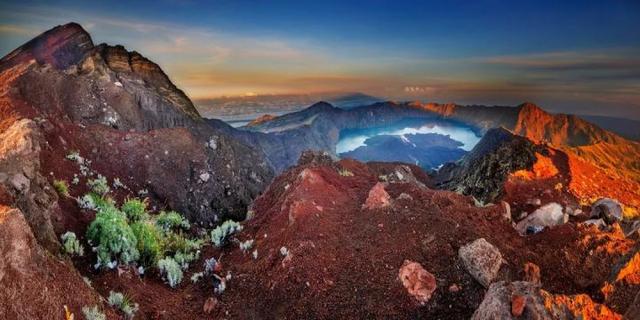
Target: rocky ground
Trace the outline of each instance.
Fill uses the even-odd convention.
[[[106,45],[94,46],[89,35],[76,24],[68,24],[45,33],[2,59],[0,70],[0,319],[64,319],[65,305],[76,319],[86,318],[82,308],[94,305],[111,320],[126,316],[106,301],[111,291],[121,292],[138,305],[135,319],[359,319],[363,318],[512,319],[563,319],[640,318],[640,224],[637,220],[638,192],[634,172],[599,166],[609,151],[635,153],[636,146],[622,147],[617,139],[578,122],[575,136],[554,119],[526,104],[517,111],[546,125],[527,125],[523,118],[497,117],[498,122],[517,124],[518,130],[492,129],[464,159],[431,176],[413,164],[337,160],[325,152],[303,152],[307,143],[288,147],[294,141],[310,139],[326,148],[337,140],[338,130],[321,113],[347,114],[323,102],[289,117],[288,125],[309,121],[318,132],[299,127],[278,131],[279,117],[258,124],[279,132],[241,132],[217,122],[202,120],[188,98],[172,84],[160,68],[137,53]],[[167,285],[167,275],[152,267],[142,270],[132,263],[96,270],[96,254],[87,240],[87,228],[100,210],[79,206],[96,178],[103,177],[110,190],[104,193],[118,205],[134,197],[146,199],[151,222],[161,210],[177,210],[192,223],[182,237],[205,240],[197,259],[184,268],[184,279],[173,288]],[[426,110],[461,120],[475,118],[482,109],[442,105],[393,105],[409,115]],[[215,227],[229,218],[241,222],[238,232],[225,233],[220,245],[214,245]],[[75,232],[85,254],[72,255],[59,239],[68,231]],[[384,121],[389,103],[376,105],[373,121]],[[611,162],[624,168],[635,165],[626,157]],[[282,165],[300,157],[297,166]],[[274,147],[268,155],[260,149]]]

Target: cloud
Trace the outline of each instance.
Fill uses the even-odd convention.
[[[7,24],[4,24],[0,25],[0,33],[10,34],[17,35],[33,36],[38,34],[38,31],[32,28],[27,27],[23,26]]]
[[[588,71],[640,69],[640,59],[637,52],[628,52],[612,50],[612,51],[599,53],[571,51],[509,56],[500,56],[481,59],[481,62],[488,64],[504,66],[522,69],[544,71]]]

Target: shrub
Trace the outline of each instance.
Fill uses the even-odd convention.
[[[137,303],[133,303],[129,297],[119,292],[110,291],[108,299],[108,303],[112,306],[118,309],[124,313],[127,319],[132,319],[137,311],[139,307]]]
[[[355,175],[350,171],[346,169],[341,169],[343,168],[339,169],[338,168],[338,172],[340,176],[345,177],[350,177]]]
[[[231,220],[227,220],[222,224],[211,231],[211,239],[214,245],[218,247],[222,246],[224,244],[227,237],[236,232],[241,231],[243,227],[237,222]]]
[[[98,210],[108,208],[115,208],[115,203],[111,198],[102,196],[97,194],[93,192],[89,192],[80,198],[77,199],[78,206],[83,209]]]
[[[118,189],[118,188],[127,189],[126,185],[124,185],[118,177],[117,177],[113,179],[113,183],[112,184],[113,188]]]
[[[161,257],[163,253],[162,246],[162,238],[161,234],[153,224],[143,221],[132,223],[131,228],[137,241],[137,245],[136,247],[139,253],[139,260],[141,264],[147,267],[154,266]]]
[[[121,207],[121,211],[125,213],[130,222],[134,222],[146,219],[147,215],[148,199],[142,200],[135,198],[131,199],[127,199]]]
[[[69,190],[68,183],[64,180],[54,180],[53,183],[53,185],[58,194],[65,197],[69,197]]]
[[[182,281],[183,275],[182,270],[180,266],[175,260],[170,257],[165,257],[158,262],[158,268],[160,272],[171,287],[174,288]]]
[[[254,241],[255,240],[251,239],[239,243],[239,248],[244,252],[246,252],[247,251],[253,247]]]
[[[75,162],[79,164],[83,164],[84,162],[84,158],[80,156],[79,152],[74,150],[75,151],[71,151],[66,157],[67,159]]]
[[[125,264],[132,262],[138,259],[139,255],[137,248],[137,240],[123,213],[112,207],[107,207],[99,210],[94,221],[90,225],[87,231],[87,237],[91,243],[97,245],[94,249],[97,253],[98,259],[96,267],[104,265],[111,267],[115,267],[115,261],[119,261]]]
[[[200,239],[186,239],[182,233],[176,233],[170,232],[166,234],[165,245],[166,252],[173,254],[173,258],[183,269],[187,269],[190,263],[199,258],[200,250],[204,243],[204,241]]]
[[[194,273],[191,277],[192,284],[193,283],[197,283],[200,279],[204,277],[204,273],[202,272],[197,272],[199,273]]]
[[[82,311],[84,316],[86,320],[106,320],[106,318],[105,314],[100,311],[96,305],[94,305],[94,306],[90,308],[90,307],[86,306],[82,308]]]
[[[97,175],[99,176],[95,179],[89,179],[87,183],[87,184],[91,189],[94,192],[99,195],[105,196],[110,190],[106,177],[105,177],[101,175]]]
[[[175,254],[173,258],[176,263],[180,264],[181,269],[185,270],[189,268],[189,264],[193,261],[199,258],[199,252],[189,252],[185,253],[180,251]]]
[[[77,239],[76,234],[72,232],[68,231],[61,236],[61,239],[63,243],[63,247],[66,253],[72,255],[76,255],[83,256],[84,252],[84,248],[83,247]]]
[[[191,227],[189,223],[180,213],[173,211],[167,212],[163,211],[156,217],[156,224],[166,232],[177,229],[181,228],[187,230]]]

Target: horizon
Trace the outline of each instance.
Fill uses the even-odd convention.
[[[498,1],[484,1],[472,4],[456,3],[397,3],[375,2],[367,6],[345,3],[302,4],[298,3],[259,4],[221,2],[200,4],[196,1],[164,1],[153,5],[144,1],[131,4],[104,4],[61,1],[54,5],[36,1],[10,1],[0,5],[0,55],[5,55],[37,35],[57,25],[75,21],[90,33],[95,43],[121,44],[131,51],[135,50],[160,65],[170,78],[194,100],[259,96],[341,93],[361,93],[389,100],[515,106],[525,101],[532,101],[550,112],[607,116],[640,120],[640,33],[640,3],[629,1],[610,3],[584,2],[556,4],[549,2],[522,3],[505,5]]]

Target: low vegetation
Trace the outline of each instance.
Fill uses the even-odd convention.
[[[99,310],[98,306],[93,305],[95,306],[91,307],[86,306],[82,308],[83,315],[86,320],[106,320],[106,315]]]
[[[215,246],[220,247],[224,245],[227,238],[229,236],[236,232],[241,231],[243,227],[237,222],[231,220],[227,220],[222,224],[214,229],[211,233],[211,240]]]
[[[122,212],[124,212],[130,222],[136,222],[147,219],[147,214],[148,200],[142,200],[135,198],[130,198],[132,199],[127,199],[121,207]]]
[[[167,258],[161,259],[158,263],[158,268],[160,272],[163,276],[166,282],[174,289],[182,280],[183,274],[182,270],[180,266],[175,260],[170,257],[165,257]]]
[[[339,175],[343,177],[351,177],[355,175],[350,171],[346,169],[342,168],[341,167],[338,171]]]
[[[110,195],[109,182],[107,178],[88,169],[88,176],[87,185],[90,189],[88,193],[76,199],[80,208],[96,212],[95,218],[88,226],[86,236],[88,242],[98,258],[94,266],[97,269],[113,269],[119,266],[130,266],[135,268],[142,277],[146,269],[156,269],[170,287],[175,288],[182,282],[185,270],[200,257],[202,247],[208,242],[207,236],[211,235],[211,241],[218,247],[223,246],[231,235],[243,229],[238,222],[229,220],[213,230],[210,234],[202,233],[203,237],[194,237],[189,221],[176,211],[161,211],[155,214],[149,210],[149,199],[127,198],[120,206]],[[66,253],[73,255],[82,255],[83,247],[73,232],[66,232],[62,238]],[[113,293],[109,298],[110,304],[116,306],[124,313],[133,315],[135,309],[121,293]],[[195,273],[190,279],[194,282],[205,276],[216,276],[213,269],[200,273]],[[88,161],[75,152],[66,158],[87,166]],[[253,248],[254,240],[249,240],[242,242],[238,242],[241,249],[246,252]],[[118,188],[126,188],[117,183]],[[215,268],[215,259],[212,258],[213,263]]]
[[[111,268],[115,268],[118,263],[127,264],[138,260],[140,256],[137,246],[137,239],[133,231],[129,225],[125,215],[120,211],[114,207],[107,206],[99,209],[95,219],[90,225],[87,231],[87,237],[91,245],[94,245],[94,249],[97,253],[98,260],[96,264],[96,268],[105,266]]]
[[[75,233],[68,231],[61,236],[63,247],[66,253],[70,255],[74,255],[83,256],[84,254],[84,249],[80,242],[77,238]]]
[[[119,292],[110,291],[108,299],[108,303],[113,307],[119,310],[124,314],[127,319],[133,319],[133,318],[139,307],[137,303],[135,303],[127,296]]]
[[[57,180],[57,179],[53,181],[53,185],[57,193],[61,196],[65,197],[69,197],[69,188],[68,183],[64,180]]]

